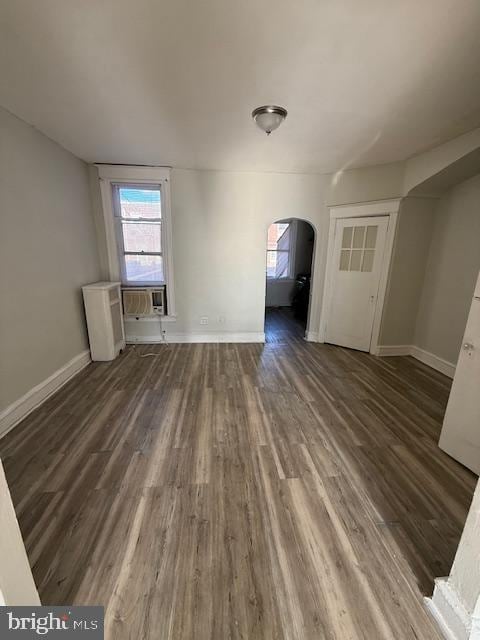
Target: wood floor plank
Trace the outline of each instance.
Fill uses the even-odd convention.
[[[410,357],[378,358],[360,352],[303,341],[301,325],[283,311],[271,310],[267,318],[267,344],[140,345],[129,349],[112,363],[92,363],[0,441],[0,450],[33,572],[44,604],[100,604],[106,608],[106,638],[117,640],[358,640],[439,640],[440,634],[423,606],[422,596],[432,590],[434,577],[448,573],[466,516],[477,478],[438,449],[437,443],[451,381]]]

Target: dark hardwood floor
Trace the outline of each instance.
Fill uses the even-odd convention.
[[[306,329],[306,323],[301,321],[295,317],[291,308],[287,307],[267,307],[265,311],[265,339],[267,344],[272,343],[284,343],[293,340],[303,340]]]
[[[268,344],[191,344],[130,348],[114,362],[91,364],[0,442],[0,449],[33,571],[44,604],[104,604],[108,639],[197,640],[440,639],[439,634],[424,607],[421,595],[431,593],[434,577],[448,574],[474,489],[475,476],[440,451],[436,445],[451,381],[409,357],[376,358],[367,354],[303,341],[297,334],[276,336],[271,326]],[[158,357],[139,357],[153,351]]]

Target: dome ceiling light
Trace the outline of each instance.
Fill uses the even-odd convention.
[[[268,136],[273,131],[278,128],[287,116],[287,110],[282,107],[273,105],[267,105],[265,106],[258,107],[252,111],[252,117],[259,128],[263,130]]]

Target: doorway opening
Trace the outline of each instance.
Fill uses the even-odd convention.
[[[315,230],[309,222],[297,218],[278,220],[269,226],[267,234],[266,265],[265,328],[265,342],[283,342],[288,339],[303,339],[307,328],[309,313],[311,284],[315,239]]]

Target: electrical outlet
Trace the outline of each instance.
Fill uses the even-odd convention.
[[[208,323],[208,318],[207,316],[203,316],[201,317],[200,318],[200,325],[207,325]]]

